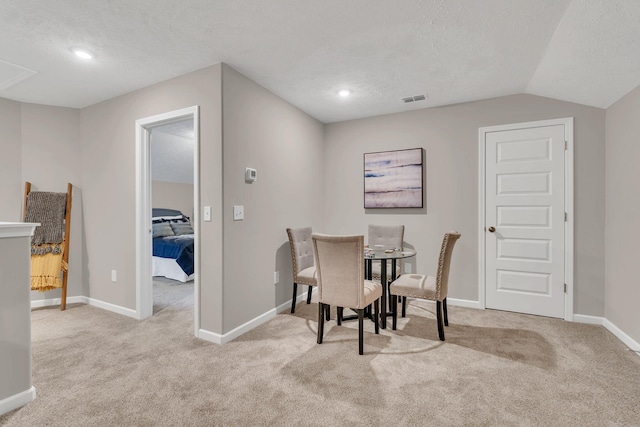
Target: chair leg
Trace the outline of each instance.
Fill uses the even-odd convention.
[[[364,337],[363,330],[364,310],[362,309],[358,309],[357,312],[358,312],[359,334],[359,355],[363,355],[363,341]]]
[[[396,330],[397,326],[397,299],[397,295],[393,295],[391,296],[392,304],[392,330]]]
[[[318,329],[317,344],[321,344],[323,340],[324,326],[324,304],[320,303],[318,303]]]
[[[445,297],[443,300],[443,305],[444,321],[444,325],[448,327],[449,325],[448,321],[447,306],[447,300]]]
[[[379,299],[374,300],[374,318],[375,330],[375,334],[379,334],[379,315],[380,309]]]
[[[437,316],[438,333],[440,341],[445,341],[442,310],[442,302],[436,300]]]
[[[293,285],[293,293],[292,300],[291,313],[295,313],[295,309],[297,296],[297,283],[294,282]]]
[[[337,325],[339,325],[339,327],[342,323],[343,315],[343,307],[337,307]]]
[[[408,297],[404,296],[402,298],[402,316],[403,318],[406,317],[406,310],[407,302],[407,298]]]
[[[326,309],[326,320],[329,321],[330,319],[330,305],[325,305]]]
[[[307,304],[310,304],[311,302],[313,287],[314,286],[308,286]]]

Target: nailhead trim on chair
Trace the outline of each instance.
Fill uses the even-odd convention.
[[[437,273],[436,282],[436,292],[434,298],[427,298],[423,295],[411,294],[407,293],[397,294],[396,295],[400,296],[416,298],[435,301],[443,301],[440,296],[442,275],[446,253],[444,249],[447,245],[449,241],[450,235],[449,233],[446,233],[442,242]]]
[[[441,248],[437,273],[436,284],[436,293],[435,298],[437,301],[441,301],[440,295],[441,287],[442,274],[446,255],[445,249],[448,243],[450,237],[450,233],[446,233],[442,243]]]
[[[287,229],[287,232],[290,244],[290,250],[292,258],[292,265],[294,282],[298,284],[309,286],[315,286],[318,284],[313,282],[305,280],[304,278],[298,278],[298,269],[296,260],[296,256],[293,237],[290,229]]]

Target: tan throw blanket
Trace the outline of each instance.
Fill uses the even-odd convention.
[[[61,253],[61,244],[63,240],[64,222],[66,206],[66,193],[41,192],[33,191],[28,194],[25,217],[25,222],[40,223],[41,225],[36,227],[32,240],[32,254]]]
[[[50,252],[43,254],[31,254],[31,290],[35,290],[43,292],[63,287],[60,278],[61,271],[66,271],[67,267],[66,262],[62,259],[64,250],[64,244],[60,244],[60,251],[57,253]]]

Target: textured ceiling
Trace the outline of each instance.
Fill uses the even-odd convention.
[[[324,123],[520,93],[530,93],[605,108],[640,84],[640,0],[273,0],[269,1],[229,0],[22,0],[18,1],[0,0],[0,60],[38,72],[0,91],[0,96],[21,101],[81,108],[222,61]],[[93,61],[81,61],[69,51],[75,47],[86,48],[97,55]],[[424,94],[427,100],[405,104],[400,98]],[[354,93],[348,98],[337,97],[337,90],[348,87]]]

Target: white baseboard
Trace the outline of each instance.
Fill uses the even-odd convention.
[[[224,336],[204,329],[198,329],[196,337],[201,339],[207,341],[217,344],[223,344],[222,340]]]
[[[276,307],[276,311],[278,314],[285,311],[290,310],[291,306],[291,299],[286,302]],[[298,295],[296,299],[296,305],[302,302],[306,303],[308,292],[308,291]],[[312,287],[314,288],[311,288],[312,295],[317,289],[317,287]]]
[[[279,313],[290,309],[291,305],[291,300],[282,304],[245,323],[222,335],[217,333],[202,329],[199,330],[197,336],[198,338],[218,344],[224,344],[229,342],[243,334],[272,319]],[[298,295],[296,302],[306,301],[307,296],[307,292]]]
[[[31,309],[36,308],[47,307],[52,306],[56,306],[61,304],[61,298],[50,298],[48,299],[34,300],[30,302],[31,304]],[[73,296],[71,297],[67,297],[67,304],[80,303],[87,304],[87,297],[81,296]]]
[[[451,305],[456,306],[477,309],[481,308],[480,307],[479,301],[476,301],[460,299],[451,298],[447,297],[447,305]]]
[[[612,333],[633,351],[640,355],[638,352],[640,352],[640,344],[620,329],[610,321],[605,318],[603,324],[604,327]]]
[[[85,296],[74,296],[70,297],[67,297],[67,304],[77,303],[81,303],[107,310],[119,314],[137,319],[137,315],[136,311],[120,306]],[[60,305],[61,303],[61,298],[54,298],[50,299],[36,300],[31,301],[31,308],[37,308]]]
[[[116,305],[92,298],[84,297],[87,298],[87,304],[93,306],[113,312],[119,314],[136,319],[138,318],[136,311],[131,309]]]
[[[602,317],[593,316],[589,315],[575,314],[573,316],[573,321],[579,323],[591,324],[598,325],[603,325],[605,319]]]
[[[18,408],[35,400],[36,396],[36,388],[32,386],[31,388],[22,392],[9,397],[4,399],[0,401],[0,415],[4,414]]]

